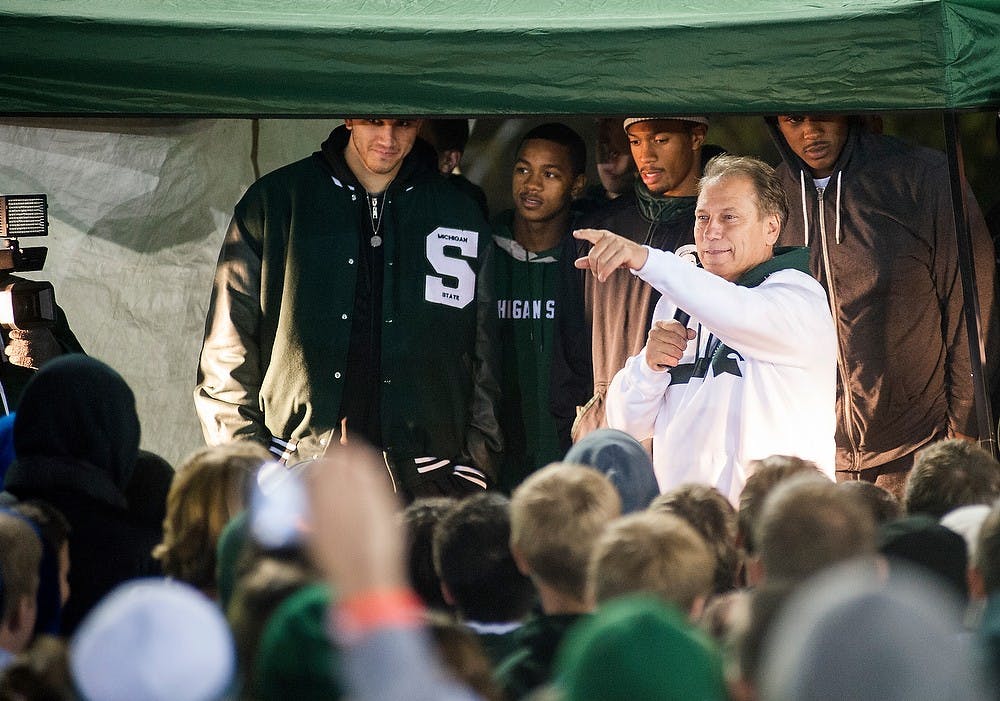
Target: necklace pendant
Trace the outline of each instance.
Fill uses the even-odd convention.
[[[382,244],[382,238],[377,234],[370,237],[370,243],[373,248],[379,248]]]

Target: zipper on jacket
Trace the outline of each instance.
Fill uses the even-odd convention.
[[[860,460],[857,442],[855,436],[857,432],[853,420],[853,396],[850,389],[850,384],[841,339],[841,325],[838,312],[839,306],[834,278],[832,273],[825,222],[824,199],[825,187],[817,187],[818,218],[824,273],[827,282],[828,300],[835,325],[837,337],[837,365],[841,380],[843,401],[842,407],[844,415],[843,422],[845,433],[850,444],[852,461],[852,467],[857,468]]]

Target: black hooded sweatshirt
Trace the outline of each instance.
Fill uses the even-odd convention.
[[[14,423],[15,460],[5,477],[5,490],[19,499],[43,499],[59,509],[70,523],[70,596],[62,615],[61,634],[70,635],[89,610],[117,584],[134,577],[160,574],[160,570],[150,551],[160,540],[163,531],[140,523],[129,511],[125,491],[132,477],[139,448],[140,428],[133,392],[119,374],[100,361],[79,353],[56,358],[42,367],[25,388]]]

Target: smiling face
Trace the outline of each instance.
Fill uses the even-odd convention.
[[[571,201],[582,189],[585,179],[582,173],[574,175],[569,149],[565,146],[545,139],[528,139],[521,145],[514,166],[512,178],[512,192],[516,214],[519,218],[532,223],[548,222],[568,212]]]
[[[694,236],[700,262],[705,269],[735,283],[744,273],[773,257],[773,247],[780,231],[780,221],[778,215],[763,215],[758,208],[756,191],[750,178],[743,175],[730,175],[703,185],[696,207]]]
[[[384,176],[394,177],[401,165],[403,160],[413,147],[422,120],[377,118],[366,119],[344,119],[345,124],[350,131],[350,140],[345,151],[345,156],[349,165],[362,182],[365,175]],[[358,172],[357,168],[362,168],[366,172]]]
[[[706,129],[704,125],[672,119],[642,121],[630,125],[627,131],[630,149],[641,179],[650,192],[657,195],[676,196],[687,196],[695,193],[700,170],[700,149],[705,137]]]
[[[793,151],[806,163],[815,178],[824,178],[830,175],[847,139],[849,128],[847,116],[838,115],[780,115],[777,120],[778,128]]]

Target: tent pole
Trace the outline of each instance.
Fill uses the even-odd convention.
[[[943,115],[951,184],[951,191],[960,268],[964,298],[964,306],[977,416],[980,445],[996,458],[998,454],[997,437],[994,428],[985,373],[986,359],[973,253],[971,231],[969,225],[966,203],[968,194],[964,171],[964,163],[956,113],[947,110]]]

